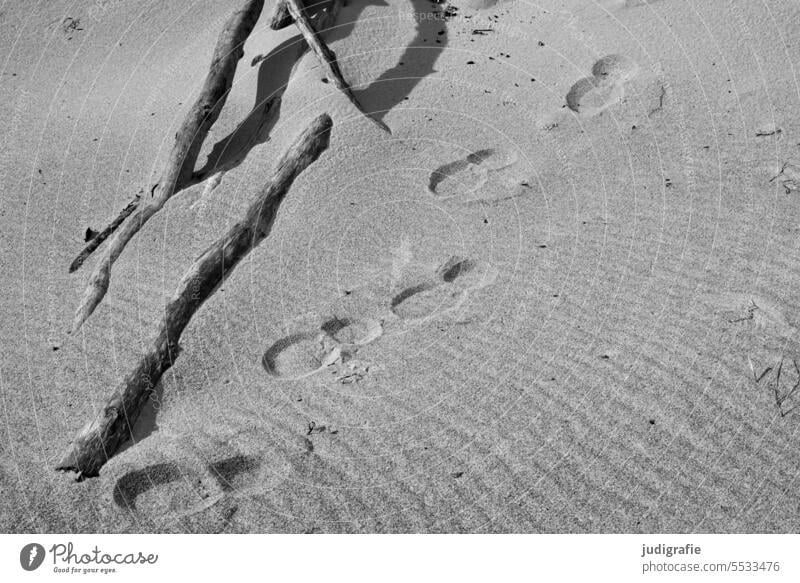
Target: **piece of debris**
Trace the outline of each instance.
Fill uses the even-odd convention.
[[[473,29],[472,31],[472,35],[486,35],[487,33],[494,32],[494,29],[488,28],[490,29]]]
[[[313,421],[309,421],[306,436],[311,436],[309,435],[315,434],[328,433],[333,435],[338,434],[338,430],[328,426],[324,425],[318,425]]]
[[[99,233],[99,231],[96,231],[89,227],[87,227],[84,237],[84,242],[88,242],[95,238]]]
[[[76,19],[71,17],[66,17],[61,24],[61,28],[64,34],[70,34],[74,32],[85,30],[80,27],[80,19]],[[68,40],[71,40],[72,36],[68,36]]]
[[[777,182],[783,186],[786,194],[790,194],[791,192],[800,190],[800,166],[794,164],[789,162],[784,162],[778,174],[772,178],[769,182]]]
[[[784,357],[782,357],[777,367],[773,391],[775,402],[781,417],[784,417],[798,408],[798,404],[792,400],[795,403],[784,407],[784,404],[797,394],[800,387],[800,369],[795,358],[791,359],[794,366],[796,382],[783,383],[789,387],[784,390],[781,381],[781,374],[783,369]]]
[[[759,127],[756,131],[756,137],[764,137],[776,135],[780,134],[783,131],[773,122],[766,122]]]
[[[370,369],[370,365],[356,359],[351,359],[337,368],[333,373],[335,376],[335,381],[344,384],[351,384],[360,382],[366,376]]]

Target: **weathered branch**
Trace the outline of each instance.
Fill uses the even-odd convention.
[[[304,14],[298,0],[284,0],[290,14],[305,40],[316,55],[327,75],[335,85],[364,116],[386,132],[391,133],[389,126],[367,114],[352,92],[349,84],[345,81],[337,62],[336,55],[324,42]]]
[[[102,467],[128,438],[143,406],[165,372],[172,366],[179,353],[180,336],[194,314],[218,288],[241,260],[270,233],[280,204],[297,176],[315,161],[328,147],[332,122],[326,113],[314,120],[281,158],[271,179],[249,207],[243,220],[235,225],[199,257],[182,278],[171,301],[167,304],[160,328],[149,350],[130,373],[121,382],[96,417],[81,430],[57,466],[56,470],[77,472],[77,480],[98,475]]]
[[[228,20],[220,33],[206,80],[198,98],[184,120],[178,132],[164,172],[151,198],[139,205],[131,219],[123,223],[93,271],[73,323],[72,332],[76,332],[102,300],[109,286],[111,268],[131,239],[152,216],[161,209],[182,185],[191,181],[195,164],[203,143],[211,127],[218,117],[232,84],[238,62],[243,55],[243,44],[255,26],[263,7],[264,0],[247,0],[243,8],[233,14]]]
[[[294,23],[294,19],[290,13],[287,5],[286,0],[277,0],[273,7],[273,11],[269,21],[269,25],[272,30],[280,30],[289,26]],[[323,4],[341,3],[341,0],[321,0],[309,6],[304,2],[305,8],[316,8]],[[315,0],[309,0],[311,3]]]
[[[293,23],[293,19],[290,14],[285,0],[277,0],[274,6],[272,15],[270,16],[269,25],[272,30],[280,30],[289,26]]]

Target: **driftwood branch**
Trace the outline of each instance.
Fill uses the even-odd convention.
[[[293,19],[290,14],[285,0],[277,0],[274,6],[272,15],[270,16],[269,25],[272,30],[280,30],[289,26],[293,23]]]
[[[289,11],[286,0],[277,0],[273,7],[273,11],[269,19],[269,25],[272,30],[280,30],[289,26],[295,22]],[[314,3],[314,0],[308,0],[314,4],[308,6],[306,2],[303,3],[306,8],[315,8],[323,4],[330,4],[334,2],[339,2],[342,0],[322,0]]]
[[[280,204],[296,178],[328,148],[332,123],[329,115],[323,114],[313,121],[282,157],[272,178],[249,207],[243,220],[232,227],[227,234],[210,246],[194,263],[182,278],[171,301],[167,304],[159,331],[150,348],[135,367],[122,381],[94,419],[81,430],[57,466],[56,470],[77,472],[77,480],[98,475],[102,467],[129,437],[142,408],[163,375],[173,364],[180,351],[179,342],[181,334],[199,308],[218,288],[241,260],[270,233]]]
[[[109,286],[111,268],[128,243],[148,220],[184,185],[191,182],[195,164],[203,143],[211,127],[218,117],[232,84],[238,62],[243,55],[243,44],[255,26],[264,4],[264,0],[247,0],[244,6],[230,17],[220,33],[206,80],[198,98],[184,120],[178,132],[164,172],[151,198],[139,204],[132,218],[123,224],[109,244],[105,254],[94,269],[74,319],[72,332],[77,331],[102,300]]]
[[[311,24],[303,12],[298,0],[283,0],[286,4],[288,11],[305,40],[317,57],[326,73],[333,83],[364,116],[386,132],[392,133],[387,125],[367,114],[353,93],[349,85],[345,80],[338,65],[336,55],[325,43]],[[323,28],[319,23],[318,27]]]

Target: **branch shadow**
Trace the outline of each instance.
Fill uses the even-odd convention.
[[[366,87],[354,87],[353,92],[356,98],[371,115],[381,121],[395,107],[404,101],[422,80],[436,71],[434,65],[446,47],[448,42],[447,13],[443,6],[432,0],[410,0],[411,12],[403,13],[395,13],[400,20],[413,20],[415,24],[415,36],[409,43],[395,65],[384,72]],[[389,5],[379,0],[374,2],[362,2],[356,1],[341,10],[339,21],[350,23],[332,30],[329,38],[331,42],[348,36],[352,31],[356,22],[364,8],[370,4],[384,6]]]
[[[254,106],[245,119],[229,134],[215,144],[202,168],[195,173],[195,180],[199,182],[217,173],[229,170],[239,165],[253,148],[267,141],[280,116],[281,97],[287,88],[293,70],[309,48],[299,33],[281,43],[265,56],[254,59],[252,66],[259,66],[257,88]],[[415,22],[415,35],[394,67],[385,71],[366,87],[353,87],[353,93],[365,109],[378,120],[382,120],[389,111],[406,99],[420,81],[435,71],[434,65],[447,43],[446,13],[440,5],[430,0],[410,0],[412,12],[398,16]],[[334,24],[320,31],[327,44],[349,37],[365,8],[369,6],[389,6],[382,0],[352,0],[340,8]],[[306,0],[305,7],[306,13],[313,22],[332,0]]]

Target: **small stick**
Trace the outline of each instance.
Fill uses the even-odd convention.
[[[316,55],[328,77],[333,80],[335,85],[364,116],[386,132],[391,133],[389,127],[381,121],[375,119],[368,115],[353,94],[349,84],[345,81],[338,65],[336,55],[324,42],[309,22],[297,0],[284,0],[291,16],[307,43]]]
[[[114,220],[104,229],[93,238],[89,242],[69,266],[69,274],[78,270],[89,256],[112,234],[137,207],[140,201],[141,195],[136,195],[122,210]]]
[[[213,244],[198,258],[184,275],[166,308],[159,330],[150,348],[134,368],[121,382],[94,419],[81,430],[57,465],[56,470],[77,472],[77,480],[98,475],[101,468],[129,438],[133,427],[144,405],[163,375],[174,363],[180,352],[179,342],[182,332],[205,301],[209,299],[245,256],[269,235],[281,203],[296,178],[328,148],[332,121],[326,113],[314,120],[282,156],[270,181],[252,202],[243,219]]]
[[[76,332],[102,300],[109,286],[111,268],[127,244],[150,218],[161,209],[178,190],[181,185],[191,182],[194,168],[201,147],[211,127],[217,118],[232,84],[238,62],[243,55],[243,44],[256,24],[263,7],[264,0],[247,0],[243,8],[234,13],[228,20],[220,33],[206,80],[198,98],[182,123],[165,169],[152,198],[138,207],[133,217],[124,223],[110,242],[105,254],[95,267],[74,318],[72,333]]]

